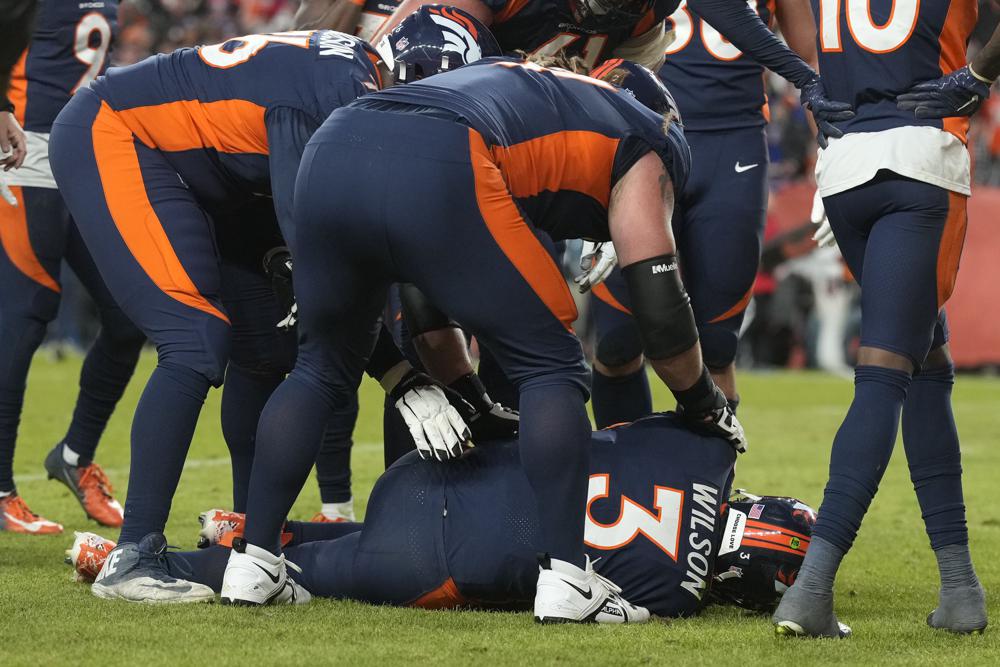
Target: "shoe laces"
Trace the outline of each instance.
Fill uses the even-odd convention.
[[[111,498],[113,493],[113,489],[110,482],[102,468],[97,463],[92,463],[80,471],[79,486],[86,492],[91,490],[95,490],[107,497]]]

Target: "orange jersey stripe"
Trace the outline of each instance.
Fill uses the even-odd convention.
[[[160,221],[147,196],[132,132],[106,102],[102,102],[101,108],[94,122],[92,135],[95,157],[108,208],[122,238],[133,256],[153,282],[171,298],[228,322],[228,318],[199,292],[178,258]]]
[[[129,109],[115,112],[142,143],[151,148],[167,151],[180,151],[204,148],[212,148],[222,153],[269,154],[264,120],[265,108],[245,100],[232,99],[212,102],[202,102],[195,100],[187,100]]]
[[[626,314],[631,315],[631,310],[625,306],[618,300],[613,295],[605,283],[599,283],[593,287],[591,291],[596,298],[617,310]]]
[[[469,129],[470,156],[475,177],[476,196],[480,212],[490,233],[503,252],[540,299],[567,330],[572,331],[571,326],[578,314],[575,302],[558,267],[524,220],[506,185],[500,169],[493,160],[481,135]]]
[[[604,76],[618,67],[624,62],[622,58],[614,58],[606,61],[595,69],[589,74],[592,78],[600,80]]]
[[[450,576],[443,584],[436,589],[422,596],[410,604],[410,606],[426,609],[448,609],[458,607],[466,604],[467,600],[458,589],[453,579]]]
[[[588,131],[561,131],[522,142],[508,147],[496,146],[491,149],[493,161],[501,170],[511,194],[515,197],[530,197],[546,191],[570,190],[590,196],[607,209],[610,197],[612,170],[619,139]]]
[[[32,280],[57,293],[61,292],[60,286],[41,264],[31,245],[27,222],[22,187],[10,186],[10,190],[18,202],[18,206],[11,206],[5,201],[0,200],[0,242],[9,260],[19,271]]]
[[[749,304],[753,294],[753,287],[751,286],[742,298],[733,306],[728,310],[714,319],[710,320],[710,323],[714,323],[723,321],[733,317],[743,312]]]
[[[965,239],[968,219],[967,212],[967,196],[949,191],[949,210],[939,247],[937,266],[937,300],[938,308],[943,307],[953,292],[956,280]]]
[[[968,39],[978,19],[978,6],[976,0],[952,0],[939,38],[940,53],[939,65],[943,75],[966,66],[966,55]],[[970,120],[966,117],[951,117],[943,120],[943,129],[959,138],[963,143],[967,143],[967,133]]]
[[[27,97],[26,60],[30,46],[23,51],[23,52],[11,71],[7,96],[9,100],[15,107],[14,115],[20,125],[25,125],[25,112]]]

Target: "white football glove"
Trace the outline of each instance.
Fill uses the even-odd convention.
[[[450,403],[443,390],[424,374],[412,371],[392,392],[396,407],[406,424],[421,458],[442,461],[460,456],[471,437],[471,431],[459,413]]]
[[[604,281],[617,264],[618,258],[612,242],[596,242],[583,240],[580,267],[584,272],[574,278],[580,293],[586,293],[594,286]]]
[[[837,245],[836,240],[827,216],[819,190],[817,189],[814,198],[810,218],[811,222],[819,227],[812,238],[821,247],[833,247]]]

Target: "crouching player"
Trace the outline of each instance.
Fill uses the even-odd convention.
[[[585,550],[598,575],[621,586],[621,595],[593,609],[586,621],[617,623],[642,621],[648,612],[658,616],[686,616],[695,613],[710,599],[730,601],[752,609],[770,609],[795,576],[809,544],[814,514],[808,506],[790,498],[729,495],[736,453],[724,441],[692,432],[676,414],[657,414],[624,426],[590,434],[590,460],[585,503]],[[302,570],[293,574],[297,600],[308,599],[303,588],[313,595],[428,608],[474,607],[530,609],[539,580],[537,553],[544,549],[539,515],[527,475],[520,464],[517,441],[500,441],[475,449],[444,467],[408,454],[382,475],[372,491],[364,524],[317,525],[288,523],[285,556]],[[205,551],[167,555],[170,564],[191,569],[193,579],[219,591],[229,550],[217,545]],[[93,535],[79,535],[70,556],[82,578],[91,577],[111,545]]]
[[[290,226],[294,177],[306,141],[330,111],[381,85],[376,53],[357,38],[330,31],[246,35],[220,44],[155,56],[131,67],[114,69],[77,94],[61,113],[53,126],[51,156],[53,173],[82,236],[113,296],[130,318],[157,346],[158,364],[146,386],[133,420],[130,484],[118,553],[93,589],[95,595],[133,600],[197,601],[211,597],[211,591],[178,580],[165,570],[158,555],[165,544],[162,532],[203,402],[210,386],[221,384],[230,354],[231,319],[225,305],[213,224],[226,219],[261,193],[271,194],[279,225],[294,254],[296,249]],[[437,387],[420,395],[423,417],[454,431],[448,439],[458,450],[465,428]],[[418,384],[392,382],[407,391]]]
[[[819,63],[832,98],[855,103],[857,116],[839,126],[844,135],[820,152],[816,176],[825,209],[841,252],[862,289],[862,328],[853,402],[834,440],[827,483],[812,546],[799,578],[774,614],[778,634],[843,637],[848,631],[833,614],[833,584],[842,559],[851,547],[890,458],[900,423],[909,470],[941,576],[939,604],[926,620],[930,626],[963,633],[983,631],[987,623],[985,595],[971,562],[963,496],[960,446],[950,401],[954,375],[942,310],[954,286],[965,235],[971,164],[965,143],[968,122],[959,106],[944,120],[920,111],[927,90],[896,96],[919,83],[965,67],[967,41],[976,21],[977,4],[972,0],[921,3],[916,0],[870,0],[866,3],[813,3],[819,20]],[[930,110],[947,108],[949,97],[940,106],[930,94]],[[974,81],[965,69],[964,81]]]
[[[247,514],[246,542],[232,551],[222,591],[222,602],[262,603],[283,586],[286,574],[280,558],[279,530],[309,471],[320,424],[356,390],[390,282],[410,282],[491,350],[520,392],[520,460],[537,504],[541,566],[533,613],[540,622],[576,622],[590,619],[597,608],[620,598],[615,585],[596,575],[584,550],[584,508],[587,490],[588,450],[581,446],[590,430],[585,408],[589,382],[580,344],[570,328],[577,312],[561,273],[536,237],[615,239],[636,305],[635,311],[653,367],[674,392],[687,420],[743,450],[743,432],[701,361],[693,315],[679,278],[669,226],[675,187],[683,187],[689,155],[668,93],[646,69],[627,70],[626,74],[647,78],[666,113],[656,113],[608,82],[505,58],[491,58],[370,96],[331,115],[306,147],[296,186],[297,284],[302,342],[295,370],[274,394],[262,414]],[[460,32],[462,49],[471,50],[486,28],[469,20]],[[461,58],[446,50],[435,66],[439,71]],[[394,183],[389,195],[372,187],[376,181]],[[396,45],[405,36],[393,31],[386,41]],[[622,88],[635,89],[621,75]]]

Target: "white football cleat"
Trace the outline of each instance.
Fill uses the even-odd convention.
[[[581,569],[567,562],[545,557],[540,563],[534,608],[535,621],[539,623],[604,623],[608,624],[643,623],[649,620],[650,615],[647,609],[631,604],[620,595],[621,589],[612,582],[596,573],[588,556],[585,569]]]
[[[271,604],[306,604],[312,599],[308,591],[289,577],[285,566],[301,571],[296,565],[285,560],[284,555],[276,556],[268,551],[248,543],[242,538],[235,538],[233,542],[233,547],[224,575],[221,592],[221,601],[223,605],[256,606]]]

